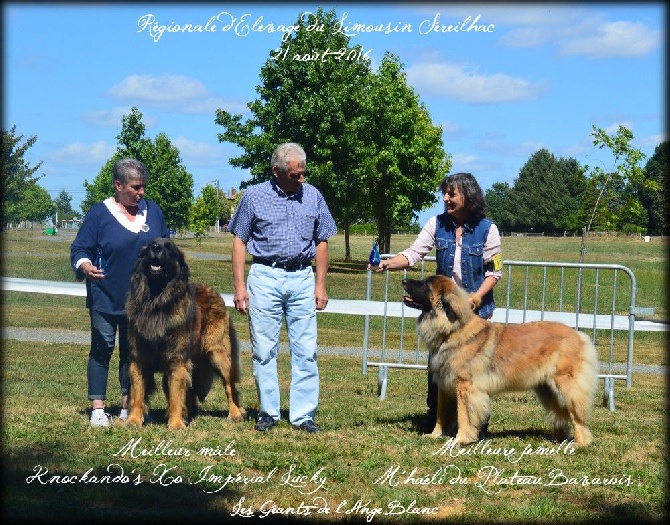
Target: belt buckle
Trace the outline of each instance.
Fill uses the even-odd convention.
[[[286,271],[295,271],[300,270],[306,267],[307,263],[304,261],[299,261],[295,262],[289,263],[284,263],[283,266]]]

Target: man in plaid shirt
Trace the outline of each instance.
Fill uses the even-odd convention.
[[[232,261],[234,284],[234,307],[249,318],[254,375],[259,397],[259,413],[255,426],[257,431],[267,431],[280,422],[280,394],[277,365],[281,324],[285,316],[291,359],[291,380],[289,406],[289,421],[295,427],[310,433],[321,431],[314,421],[319,399],[319,375],[317,363],[317,331],[316,310],[324,310],[327,304],[326,277],[329,256],[327,239],[337,232],[337,228],[323,196],[315,187],[305,182],[306,155],[302,147],[294,143],[284,143],[276,148],[271,159],[272,179],[251,187],[245,191],[229,224],[229,231],[234,235]],[[252,263],[245,286],[244,269],[247,250],[252,256]]]

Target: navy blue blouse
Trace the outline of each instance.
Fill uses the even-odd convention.
[[[125,228],[102,201],[93,205],[84,218],[81,226],[70,248],[70,259],[78,280],[85,278],[82,272],[75,267],[78,260],[88,259],[95,265],[97,261],[101,255],[107,276],[101,280],[86,280],[87,297],[86,306],[103,314],[124,315],[124,305],[132,272],[141,249],[156,237],[168,237],[168,231],[162,211],[155,202],[144,200],[146,207],[146,217],[145,226],[136,233]]]

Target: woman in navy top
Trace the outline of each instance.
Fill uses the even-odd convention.
[[[88,396],[92,404],[91,426],[109,426],[112,417],[105,412],[106,391],[110,359],[114,349],[117,329],[119,334],[119,378],[122,400],[120,418],[127,418],[128,397],[130,384],[128,375],[129,353],[126,335],[127,322],[124,306],[132,272],[141,248],[157,237],[168,237],[168,231],[162,211],[157,204],[144,198],[148,170],[141,161],[126,158],[116,162],[113,168],[114,195],[92,206],[84,218],[80,229],[71,245],[71,261],[78,280],[86,279],[86,303],[91,319],[91,344],[87,368]]]

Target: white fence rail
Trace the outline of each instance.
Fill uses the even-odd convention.
[[[651,321],[637,320],[636,315],[653,315],[653,309],[642,309],[635,306],[636,288],[635,276],[628,268],[618,265],[515,261],[505,261],[506,294],[503,300],[500,283],[496,290],[497,307],[493,316],[493,322],[517,323],[539,320],[557,321],[582,330],[590,330],[595,344],[597,331],[609,331],[610,338],[606,372],[599,375],[605,382],[604,404],[614,411],[614,380],[625,380],[627,387],[631,386],[634,331],[668,331],[668,325]],[[378,278],[384,281],[384,301],[371,301],[372,272],[368,270],[366,300],[330,299],[326,313],[365,316],[363,352],[363,374],[367,374],[367,367],[378,367],[380,397],[384,400],[388,383],[388,368],[427,369],[426,358],[421,351],[418,337],[414,350],[407,351],[403,347],[403,336],[405,319],[418,317],[419,311],[404,306],[401,296],[393,300],[388,297],[391,272],[386,272]],[[1,277],[2,291],[13,291],[86,297],[85,284],[9,277]],[[382,317],[382,344],[380,361],[369,361],[370,349],[369,336],[371,316]],[[628,337],[625,368],[625,374],[615,374],[614,351],[614,334],[616,330],[628,331]],[[401,332],[397,360],[386,360],[389,353],[386,330],[388,318],[400,318]],[[625,314],[616,312],[617,277],[620,271],[631,280],[629,289],[630,303]],[[609,313],[601,313],[602,297],[598,297],[603,288],[599,276],[600,271],[614,272],[611,290],[612,307]],[[511,308],[512,286],[516,278],[511,269],[518,267],[524,268],[523,279],[523,308]],[[582,290],[585,286],[584,272],[595,272],[595,278],[587,283],[594,292],[593,309],[587,312],[580,306],[585,302]],[[541,288],[542,303],[540,309],[531,309],[526,306],[530,291],[533,286]],[[571,286],[576,289],[576,296],[580,307],[569,310],[570,306],[563,300]],[[559,303],[558,311],[549,311],[543,306],[551,300]],[[531,267],[539,267],[542,272],[540,281],[529,273]],[[572,282],[566,274],[566,269],[576,269],[576,282]],[[559,270],[558,282],[548,274],[550,268]],[[232,304],[233,294],[221,294],[226,304]],[[423,276],[426,261],[435,261],[435,257],[426,257],[421,264],[421,272]],[[384,254],[382,258],[389,258],[394,255]],[[405,358],[409,352],[410,357],[409,361]]]

